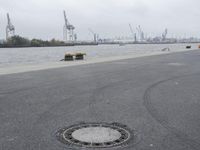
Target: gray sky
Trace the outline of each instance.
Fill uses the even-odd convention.
[[[141,25],[147,35],[160,35],[166,27],[169,29],[169,36],[195,36],[200,37],[200,0],[0,0],[0,38],[5,38],[6,14],[8,11],[10,14],[11,20],[15,27],[17,34],[30,38],[53,39],[51,38],[63,39],[63,34],[62,32],[64,23],[63,14],[63,10],[66,10],[67,16],[70,22],[76,27],[76,31],[79,39],[91,39],[92,37],[88,31],[88,27],[100,34],[100,36],[105,38],[119,36],[131,36],[128,24],[131,23],[134,29],[137,25]]]

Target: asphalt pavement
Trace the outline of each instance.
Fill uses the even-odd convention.
[[[66,150],[70,148],[57,140],[55,134],[60,128],[70,126],[82,122],[103,122],[110,123],[115,122],[127,125],[131,129],[135,132],[136,140],[125,147],[119,147],[116,149],[131,150],[200,150],[200,50],[179,53],[122,60],[102,63],[53,69],[0,76],[0,150]]]

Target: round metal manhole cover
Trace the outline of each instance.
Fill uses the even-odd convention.
[[[56,134],[58,140],[63,143],[69,146],[73,147],[96,148],[109,148],[113,147],[126,146],[134,137],[134,132],[127,127],[127,126],[117,123],[110,123],[112,124],[104,123],[82,123],[71,126],[63,128],[59,130]]]

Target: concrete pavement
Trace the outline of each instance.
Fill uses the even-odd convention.
[[[191,52],[176,53],[167,55],[121,60],[110,62],[45,70],[9,75],[4,75],[0,76],[0,118],[1,122],[0,129],[0,142],[2,150],[59,150],[70,149],[55,138],[55,134],[58,129],[75,124],[79,122],[118,122],[126,125],[137,132],[137,141],[125,148],[119,148],[117,149],[138,150],[198,150],[200,146],[200,62],[200,51],[189,51]]]

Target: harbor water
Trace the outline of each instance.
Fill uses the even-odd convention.
[[[99,58],[111,57],[116,56],[122,56],[142,54],[156,52],[162,51],[162,49],[167,48],[169,48],[171,52],[176,50],[176,51],[185,49],[187,45],[191,45],[193,50],[194,49],[198,49],[198,44],[132,44],[128,45],[121,46],[117,45],[107,45],[89,46],[85,46],[63,47],[53,47],[23,48],[4,48],[0,49],[0,67],[11,66],[25,64],[37,64],[49,62],[57,62],[64,58],[65,53],[71,53],[82,52],[87,54],[86,59],[87,60]]]

